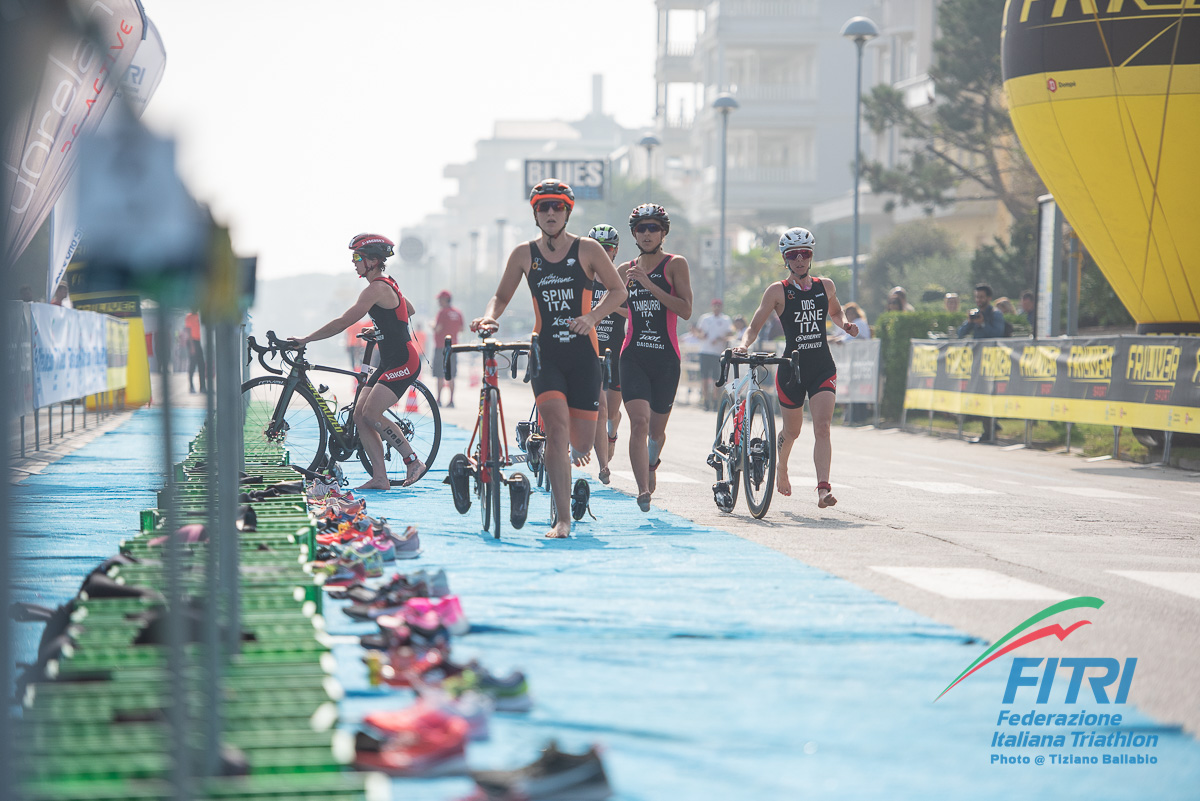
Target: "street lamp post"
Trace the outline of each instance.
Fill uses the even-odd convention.
[[[653,147],[659,146],[662,142],[653,134],[651,133],[644,136],[638,143],[641,146],[645,147],[647,156],[645,188],[646,202],[651,202],[652,156]]]
[[[717,279],[716,296],[719,300],[724,301],[726,256],[726,197],[727,175],[727,144],[728,122],[730,112],[738,108],[739,104],[730,93],[722,93],[714,100],[712,107],[722,114],[722,122],[720,150],[721,155],[720,168],[720,221],[718,245],[719,249],[719,265]]]
[[[859,245],[859,191],[861,168],[861,153],[860,140],[862,55],[865,43],[879,35],[879,30],[873,21],[864,16],[855,16],[846,22],[841,31],[841,35],[854,41],[857,51],[855,134],[855,156],[853,206],[853,228],[852,273],[849,297],[851,301],[857,301]]]

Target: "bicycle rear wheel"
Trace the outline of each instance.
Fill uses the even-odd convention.
[[[276,410],[285,391],[286,379],[274,376],[263,376],[246,381],[242,386],[243,407],[245,412],[244,436],[246,448],[271,444],[282,444],[288,451],[290,463],[311,470],[318,470],[325,461],[328,433],[316,400],[305,385],[298,385],[293,389],[277,425],[272,425]]]
[[[760,519],[765,516],[771,502],[774,488],[776,468],[776,438],[773,412],[765,394],[756,390],[750,395],[742,439],[744,464],[743,473],[747,504],[753,517]]]
[[[722,394],[717,413],[717,424],[713,450],[721,455],[723,463],[729,466],[728,474],[723,476],[722,480],[728,483],[731,496],[731,511],[737,500],[741,481],[742,459],[737,452],[736,423],[736,414],[737,406],[728,394]]]
[[[414,451],[425,465],[425,473],[431,468],[440,446],[441,426],[440,413],[432,392],[417,380],[397,402],[383,412],[385,421],[395,426],[409,442]],[[386,437],[382,437],[386,470],[391,486],[401,485],[407,477],[407,470],[402,455]],[[372,466],[364,450],[360,449],[359,454],[360,460],[369,475],[373,475]]]

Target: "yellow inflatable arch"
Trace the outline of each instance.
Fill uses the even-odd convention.
[[[1006,0],[1002,43],[1004,85],[1014,126],[1024,148],[1064,213],[1144,333],[1200,333],[1200,91],[1200,0]]]

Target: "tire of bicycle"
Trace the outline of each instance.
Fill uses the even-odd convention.
[[[763,392],[756,390],[749,396],[742,440],[743,474],[747,505],[753,517],[759,519],[765,516],[772,500],[775,480],[777,455],[776,450],[774,417],[769,400]],[[766,443],[766,461],[761,485],[755,486],[750,443],[757,439]]]
[[[734,453],[731,463],[730,475],[724,476],[722,480],[728,482],[732,499],[731,511],[736,506],[741,482],[742,456],[736,450],[734,443],[734,431],[737,406],[733,402],[728,394],[722,394],[718,407],[714,451],[717,445],[724,444]]]
[[[300,384],[293,389],[284,418],[289,427],[281,442],[288,450],[290,462],[310,470],[320,469],[325,461],[329,434],[328,423],[321,413],[317,401],[307,386]],[[263,376],[249,380],[242,385],[242,395],[246,413],[245,432],[245,445],[268,444],[265,434],[286,386],[286,378],[274,376]]]
[[[489,392],[488,409],[488,416],[491,422],[488,433],[490,454],[489,459],[491,467],[487,502],[490,506],[494,527],[494,538],[499,539],[501,534],[500,498],[503,481],[501,466],[500,435],[499,396],[498,391]],[[487,526],[485,521],[485,531]]]
[[[408,392],[384,412],[384,418],[393,423],[405,434],[414,450],[425,465],[425,470],[419,478],[424,476],[431,467],[440,445],[441,429],[440,413],[432,392],[418,380],[411,385],[412,398]],[[387,475],[392,486],[402,485],[407,477],[407,468],[404,464],[402,455],[385,438],[383,442]],[[369,476],[373,474],[372,466],[364,448],[359,448],[359,459]],[[415,406],[415,410],[410,410],[409,406]]]

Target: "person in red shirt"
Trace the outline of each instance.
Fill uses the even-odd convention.
[[[206,375],[206,366],[202,344],[200,315],[193,311],[186,314],[184,322],[186,331],[188,335],[188,369],[189,393],[196,393],[194,378],[197,372],[199,373],[199,392],[205,392],[207,388]]]
[[[437,383],[437,400],[440,407],[442,404],[442,387],[449,387],[449,398],[445,408],[454,408],[454,377],[456,373],[456,359],[451,364],[451,380],[447,382],[441,369],[443,362],[445,336],[451,337],[452,344],[457,344],[457,337],[464,329],[464,321],[461,312],[451,305],[452,296],[448,290],[442,290],[437,296],[439,307],[433,325],[433,331],[435,343],[434,365],[438,376]]]

